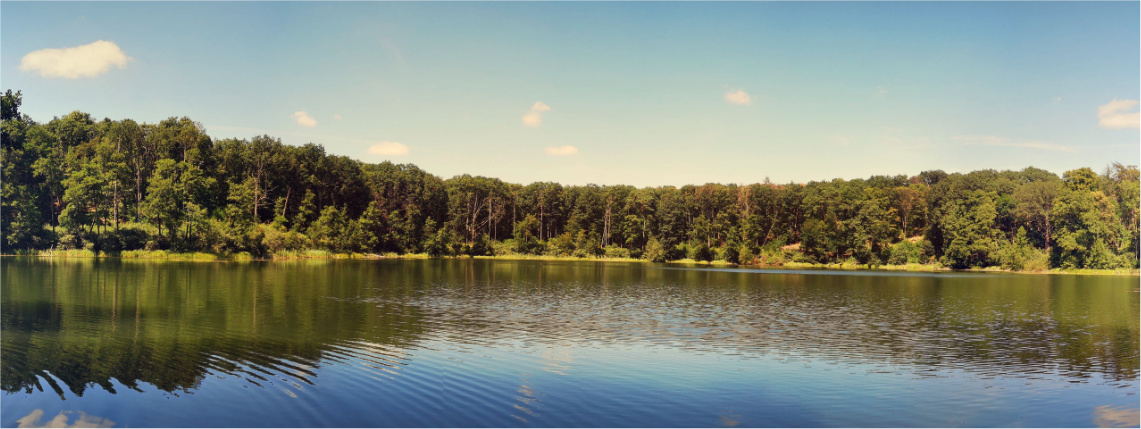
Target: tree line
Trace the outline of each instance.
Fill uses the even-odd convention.
[[[190,118],[170,118],[154,124],[96,119],[77,111],[41,124],[20,113],[21,93],[8,90],[2,100],[2,203],[0,244],[6,253],[47,249],[82,249],[111,253],[134,249],[214,252],[268,257],[313,249],[339,253],[426,253],[434,256],[518,254],[591,257],[624,257],[663,261],[686,259],[748,263],[939,264],[955,268],[999,266],[1012,269],[1079,268],[1138,268],[1140,185],[1138,166],[1114,163],[1099,173],[1090,168],[1073,169],[1060,175],[1032,167],[1017,171],[978,170],[966,174],[927,170],[916,175],[875,176],[865,179],[795,183],[715,184],[637,188],[630,186],[566,186],[548,181],[521,185],[486,177],[463,175],[444,180],[410,164],[370,163],[326,153],[321,145],[290,146],[271,136],[215,140]]]

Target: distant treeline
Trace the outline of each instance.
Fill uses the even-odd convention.
[[[110,253],[136,249],[216,252],[266,257],[313,249],[342,253],[427,253],[435,256],[514,254],[627,257],[654,260],[723,260],[734,263],[845,262],[866,265],[924,263],[960,268],[998,266],[1014,269],[1138,267],[1140,184],[1138,167],[1113,164],[1099,174],[1089,167],[1068,171],[1061,176],[1031,167],[1018,171],[981,170],[966,174],[925,171],[915,176],[875,176],[862,180],[778,184],[766,183],[643,188],[628,186],[565,186],[555,183],[511,184],[492,178],[464,175],[445,180],[409,164],[370,164],[326,153],[321,145],[288,146],[271,137],[213,140],[190,118],[171,118],[155,124],[94,119],[81,111],[42,124],[20,114],[21,93],[9,91],[3,96],[2,149],[2,243],[4,254],[45,249],[84,249]]]

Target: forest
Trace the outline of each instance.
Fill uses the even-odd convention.
[[[515,184],[488,177],[462,175],[443,180],[410,164],[370,163],[327,153],[319,143],[293,147],[267,135],[246,139],[213,139],[192,119],[172,117],[155,124],[102,119],[77,111],[41,124],[19,112],[23,94],[9,90],[3,95],[0,245],[4,254],[34,254],[45,250],[82,249],[110,255],[133,250],[162,250],[271,258],[302,254],[309,249],[342,254],[425,254],[433,256],[541,255],[558,257],[633,258],[660,262],[689,259],[743,264],[846,263],[870,266],[928,264],[958,269],[992,267],[1017,270],[1138,268],[1141,180],[1137,166],[1114,163],[1098,171],[1085,167],[1057,174],[1030,166],[1020,171],[979,170],[964,174],[936,170],[904,175],[796,183],[714,184],[637,188],[630,186],[568,186],[550,182]]]

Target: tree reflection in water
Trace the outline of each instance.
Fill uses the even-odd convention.
[[[828,275],[740,270],[678,270],[638,264],[462,260],[358,261],[307,261],[268,263],[201,263],[3,258],[2,341],[2,389],[8,392],[52,389],[63,398],[67,389],[78,397],[95,384],[114,394],[115,383],[137,391],[141,382],[169,392],[197,389],[206,376],[239,377],[254,386],[280,381],[296,389],[317,383],[315,368],[352,361],[361,363],[379,376],[392,376],[415,360],[411,352],[428,340],[493,347],[541,346],[553,349],[548,370],[558,373],[577,347],[657,346],[748,356],[803,356],[835,362],[885,365],[885,370],[932,374],[952,368],[989,376],[1058,377],[1076,380],[1136,381],[1138,364],[1138,305],[1134,277],[995,275]],[[520,418],[526,418],[538,399],[520,379]]]

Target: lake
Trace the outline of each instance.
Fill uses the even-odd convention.
[[[1139,277],[738,269],[630,263],[476,260],[312,260],[277,262],[167,262],[109,259],[48,259],[0,257],[1,426],[85,425],[90,426],[411,426],[700,427],[743,426],[949,426],[1114,427],[1139,425]]]

